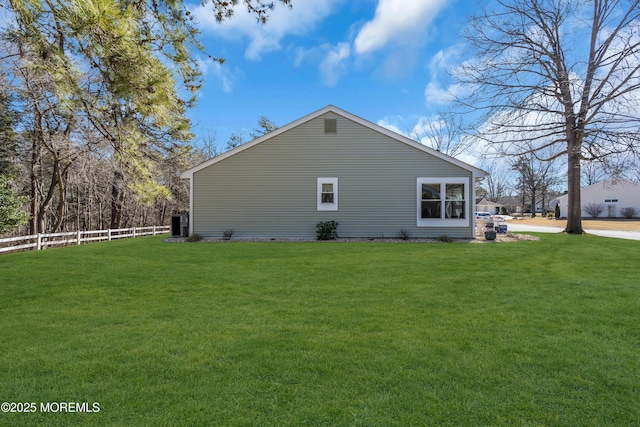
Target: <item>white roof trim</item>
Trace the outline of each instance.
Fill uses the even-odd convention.
[[[181,178],[188,179],[192,179],[194,173],[272,138],[315,118],[327,113],[331,112],[362,125],[377,132],[381,133],[397,141],[405,144],[438,158],[453,164],[471,172],[475,178],[481,178],[489,174],[482,170],[417,142],[411,139],[345,111],[332,105],[329,105],[325,107],[292,122],[271,132],[213,158],[185,171],[181,174]]]

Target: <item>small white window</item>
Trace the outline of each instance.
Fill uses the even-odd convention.
[[[317,211],[338,211],[338,178],[334,177],[328,178],[317,178]]]

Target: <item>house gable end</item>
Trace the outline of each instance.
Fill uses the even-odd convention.
[[[182,173],[180,178],[192,179],[194,173],[264,143],[314,120],[321,118],[324,131],[321,133],[326,137],[332,137],[341,138],[340,127],[340,119],[345,119],[361,125],[365,128],[385,136],[392,140],[413,148],[421,152],[452,164],[464,170],[471,172],[474,177],[479,178],[486,176],[486,172],[430,148],[419,143],[359,117],[331,105],[301,118],[243,145],[222,154]],[[327,126],[325,120],[333,121],[335,118],[336,123],[331,123],[330,126],[335,126],[335,132],[326,132]],[[342,134],[342,141],[346,135]]]

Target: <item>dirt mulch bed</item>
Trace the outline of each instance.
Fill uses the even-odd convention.
[[[485,243],[508,242],[513,242],[531,240],[539,240],[538,237],[522,234],[504,233],[502,234],[498,233],[495,240],[489,241],[485,239],[484,232],[476,234],[476,239],[452,239],[451,242],[466,243]],[[441,243],[440,239],[433,239],[411,238],[406,240],[389,238],[382,239],[366,238],[341,238],[330,242],[374,242],[397,243]],[[231,239],[230,242],[237,242],[241,241],[248,242],[312,242],[325,243],[312,239],[277,239]],[[164,239],[165,243],[186,243],[188,239],[180,237],[172,237]],[[200,242],[226,242],[228,241],[218,238],[203,238]]]
[[[479,236],[474,240],[469,243],[480,243],[511,242],[526,241],[539,240],[539,237],[531,236],[532,235],[520,234],[507,233],[503,234],[497,234],[495,240],[491,241],[486,240],[483,236]]]

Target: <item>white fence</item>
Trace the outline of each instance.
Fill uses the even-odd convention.
[[[0,239],[0,253],[29,249],[41,250],[51,246],[62,245],[79,245],[83,243],[97,241],[108,241],[123,238],[132,238],[144,236],[169,233],[171,226],[149,226],[146,227],[100,230],[53,233],[46,234],[42,233],[26,236],[22,236]],[[18,242],[15,246],[4,246],[6,243]]]

